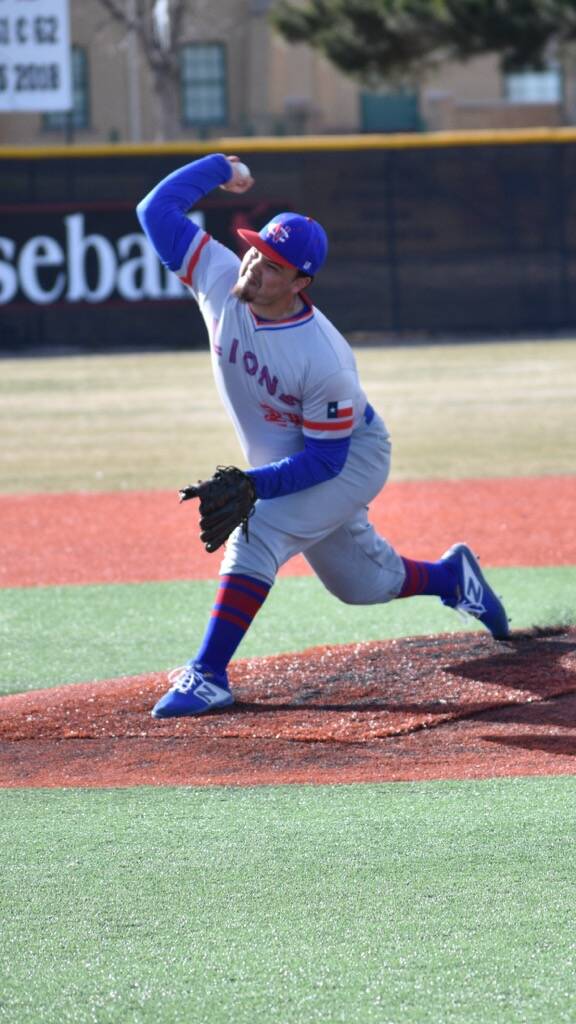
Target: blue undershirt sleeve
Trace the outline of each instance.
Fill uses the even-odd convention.
[[[186,165],[167,176],[138,204],[136,210],[139,221],[160,259],[169,269],[176,271],[180,268],[191,243],[199,227],[185,215],[206,195],[218,186],[229,181],[232,173],[228,160],[221,154],[213,154]]]
[[[340,440],[313,440],[306,437],[304,450],[277,462],[249,470],[248,474],[254,483],[258,499],[267,499],[284,496],[311,487],[335,477],[340,473],[346,461],[350,443],[350,437]]]

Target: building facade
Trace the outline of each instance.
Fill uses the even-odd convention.
[[[154,87],[154,80],[134,34],[113,19],[98,0],[71,0],[71,29],[74,95],[73,111],[46,115],[35,113],[0,115],[0,145],[46,145],[68,143],[136,142],[165,139],[177,141],[227,136],[267,136],[494,128],[550,127],[576,123],[575,76],[572,69],[552,67],[542,72],[503,77],[496,58],[486,56],[463,65],[448,64],[430,74],[415,91],[381,90],[370,92],[335,69],[320,54],[305,45],[290,46],[272,30],[267,16],[274,0],[198,0],[189,6],[174,46],[177,52],[177,80],[174,91],[176,114],[170,122],[163,115]],[[125,0],[128,14],[135,0]]]

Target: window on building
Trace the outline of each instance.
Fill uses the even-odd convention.
[[[528,70],[512,72],[505,75],[505,96],[507,100],[517,103],[542,103],[559,104],[562,100],[562,75],[560,69],[556,67],[550,67],[542,70]]]
[[[72,94],[73,105],[69,111],[55,112],[46,113],[43,117],[43,128],[48,131],[61,131],[82,130],[88,129],[90,124],[88,73],[88,61],[86,49],[74,45],[71,56]]]
[[[182,111],[184,124],[199,125],[220,124],[226,120],[227,106],[227,91],[225,49],[222,44],[191,44],[183,47],[181,53],[181,71]]]

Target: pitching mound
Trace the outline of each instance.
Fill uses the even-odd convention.
[[[0,786],[92,786],[332,783],[573,773],[576,761],[576,629],[513,634],[511,641],[497,644],[484,634],[461,634],[312,649],[298,654],[235,662],[230,675],[238,703],[231,708],[195,719],[153,720],[148,713],[165,686],[165,677],[157,674],[38,691],[3,698],[0,728]]]

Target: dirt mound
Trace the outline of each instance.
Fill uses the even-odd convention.
[[[156,674],[37,691],[3,698],[0,726],[0,786],[92,786],[326,783],[573,773],[576,761],[576,629],[515,633],[509,642],[496,644],[487,634],[468,633],[316,648],[297,654],[234,662],[230,674],[237,703],[229,709],[195,719],[151,720],[149,710],[166,686],[164,675]]]

